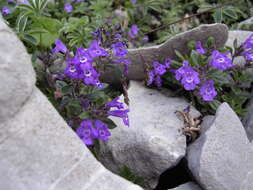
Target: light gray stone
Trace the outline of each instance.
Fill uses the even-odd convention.
[[[167,58],[169,55],[173,60],[177,58],[175,53],[175,49],[176,50],[183,54],[188,54],[190,50],[188,49],[187,45],[190,40],[201,41],[205,42],[210,36],[214,37],[215,41],[216,47],[223,47],[227,40],[228,34],[228,29],[226,25],[222,24],[212,24],[208,25],[202,25],[191,30],[183,33],[178,34],[168,40],[164,43],[160,45],[146,48],[130,49],[128,54],[127,59],[131,59],[132,63],[129,67],[129,71],[126,77],[131,80],[144,80],[146,76],[145,71],[147,67],[146,65],[150,65],[154,61]],[[105,74],[101,77],[105,81],[111,83],[115,82],[115,77],[116,79],[115,73],[112,68],[106,67]],[[108,59],[104,59],[104,64],[111,63]],[[122,71],[124,68],[119,66]]]
[[[0,122],[2,122],[9,117],[13,116],[19,110],[26,100],[30,96],[33,87],[35,83],[35,75],[34,71],[30,62],[30,58],[26,52],[25,48],[18,38],[16,36],[7,26],[3,20],[3,19],[0,15],[0,82],[0,116]]]
[[[246,25],[253,25],[253,17],[252,17],[248,18],[248,19],[243,21],[238,24],[238,28],[243,28],[245,24]]]
[[[192,182],[191,182],[181,185],[178,187],[171,189],[172,190],[201,190],[200,187]]]
[[[253,98],[251,98],[251,99],[247,105],[247,111],[248,111],[244,117],[243,116],[242,122],[244,126],[245,130],[247,134],[248,139],[251,141],[253,140]]]
[[[110,131],[112,134],[108,143],[100,143],[98,154],[99,160],[109,169],[117,173],[122,166],[127,166],[129,168],[136,174],[144,178],[145,181],[148,188],[154,188],[156,185],[160,174],[169,168],[176,165],[185,154],[186,144],[186,140],[184,135],[179,131],[183,126],[183,122],[176,116],[175,111],[178,110],[182,110],[189,105],[186,101],[180,98],[168,97],[163,93],[153,89],[149,89],[139,82],[131,81],[128,93],[130,101],[130,110],[129,115],[130,127],[128,128],[124,126],[121,120],[116,118],[112,118],[118,127]],[[199,116],[199,113],[193,108],[191,112],[193,116]]]
[[[253,156],[252,145],[250,145],[243,127],[238,117],[227,103],[222,103],[218,109],[214,118],[210,116],[201,126],[203,131],[198,139],[188,147],[187,152],[188,165],[195,178],[202,187],[206,190],[250,190],[253,185],[253,161],[252,163]]]
[[[35,88],[31,97],[21,109],[16,116],[3,123],[0,123],[0,154],[2,155],[0,159],[0,177],[0,189],[9,190],[70,190],[98,190],[113,189],[118,190],[119,187],[125,190],[141,190],[141,188],[113,174],[102,166],[93,156],[77,136],[64,121],[42,93]]]

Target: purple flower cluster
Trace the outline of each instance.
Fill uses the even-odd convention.
[[[82,121],[79,127],[76,132],[77,134],[82,140],[86,145],[93,145],[93,139],[99,139],[106,142],[107,140],[108,142],[108,137],[112,135],[108,129],[108,125],[103,122],[99,120],[85,120],[83,121]]]
[[[176,70],[175,73],[176,80],[180,81],[183,86],[184,86],[185,90],[194,90],[196,87],[200,82],[199,76],[198,72],[197,72],[190,66],[188,61],[184,61],[183,64],[183,66]]]
[[[84,49],[83,47],[78,48],[76,52],[74,57],[68,58],[67,59],[67,65],[65,71],[65,75],[73,79],[81,79],[86,85],[90,85],[94,86],[98,88],[102,88],[103,86],[100,81],[99,78],[100,75],[96,70],[92,64],[94,60],[94,58],[101,56],[107,56],[109,55],[107,51],[101,47],[100,48],[99,42],[95,40],[95,41],[91,42],[91,43],[88,49]],[[52,51],[55,53],[59,52],[66,53],[68,51],[66,47],[60,40],[56,40],[55,42],[56,46],[55,47]]]
[[[108,116],[112,116],[121,118],[122,119],[124,124],[127,126],[129,126],[129,119],[128,115],[129,109],[124,109],[124,107],[123,103],[119,102],[119,98],[115,98],[115,99],[109,102],[104,106],[108,109],[109,109],[109,111],[107,111]],[[118,108],[114,110],[110,110],[112,108]]]
[[[113,62],[116,63],[123,63],[124,67],[124,72],[127,73],[128,71],[128,67],[130,63],[131,65],[131,61],[128,59],[126,59],[126,55],[128,54],[128,51],[126,46],[125,43],[121,42],[120,39],[121,41],[121,36],[118,34],[115,39],[117,41],[111,45],[111,46],[113,53],[113,55],[118,59],[114,59]]]
[[[171,60],[168,58],[166,59],[164,64],[160,64],[160,63],[156,61],[152,63],[153,70],[151,70],[148,74],[149,79],[147,83],[147,85],[151,85],[153,82],[157,87],[161,87],[162,85],[162,81],[160,76],[164,74],[169,67],[170,69]]]
[[[217,50],[214,50],[212,53],[210,63],[209,61],[209,65],[216,69],[221,70],[226,70],[234,66],[234,64],[232,62],[232,58],[230,57],[230,53],[229,51],[225,53],[221,53]]]
[[[100,120],[96,119],[88,119],[90,120],[86,120],[82,121],[76,132],[77,134],[83,141],[86,145],[92,145],[94,139],[99,139],[106,142],[111,134],[108,128],[108,125]],[[119,97],[118,97],[113,100],[109,102],[106,103],[103,108],[106,110],[106,116],[113,116],[122,118],[123,121],[126,126],[129,126],[129,122],[128,115],[129,109],[124,109],[124,104],[119,101]],[[113,108],[116,110],[111,110],[109,109]]]
[[[240,54],[247,60],[245,61],[253,62],[253,34],[251,34],[242,45],[244,51]]]

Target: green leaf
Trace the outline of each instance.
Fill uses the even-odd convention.
[[[237,12],[232,8],[230,7],[225,9],[224,7],[223,13],[227,16],[233,19],[237,20],[238,18]]]
[[[222,23],[223,17],[223,13],[222,8],[220,8],[216,10],[213,15],[214,19],[216,23]]]
[[[107,118],[103,119],[100,120],[107,124],[109,129],[113,129],[117,127],[117,126],[111,119]]]
[[[194,50],[192,50],[191,53],[191,59],[194,65],[192,66],[198,66],[199,64],[198,57],[199,59],[199,54]]]
[[[175,53],[179,59],[183,61],[186,60],[185,58],[179,51],[175,50]]]
[[[38,41],[32,36],[28,34],[25,34],[23,37],[23,39],[29,43],[30,43],[36,46],[37,44],[38,46]]]
[[[217,100],[212,100],[214,101],[208,102],[208,103],[212,109],[216,111],[217,109],[221,104],[221,102]]]
[[[91,116],[89,112],[82,112],[79,116],[79,118],[83,120],[90,119],[91,117]]]

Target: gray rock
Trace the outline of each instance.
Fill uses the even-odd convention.
[[[154,188],[156,185],[160,174],[169,168],[176,165],[185,154],[186,144],[186,140],[184,135],[179,131],[183,126],[183,122],[175,114],[175,110],[182,110],[189,105],[186,101],[180,98],[167,97],[165,94],[156,90],[145,88],[141,83],[137,82],[131,81],[130,88],[128,92],[130,101],[130,110],[129,115],[130,127],[123,126],[122,120],[116,118],[112,118],[118,127],[110,131],[112,134],[108,143],[100,143],[99,150],[97,151],[99,160],[109,169],[116,173],[125,166],[129,168],[136,174],[144,178],[145,181],[148,188]],[[199,113],[193,107],[192,112],[193,116],[199,116]]]
[[[241,45],[252,33],[253,35],[253,32],[240,30],[232,30],[234,31],[229,31],[228,34],[228,39],[225,45],[228,46],[233,47],[233,43],[236,38],[238,41],[238,45]]]
[[[189,31],[179,34],[168,40],[164,43],[160,45],[146,48],[130,49],[127,58],[131,60],[132,64],[129,67],[129,71],[127,75],[128,79],[133,80],[144,80],[146,76],[145,71],[148,65],[149,65],[154,61],[167,58],[169,55],[173,60],[177,58],[175,53],[175,49],[176,50],[183,54],[188,54],[190,50],[187,48],[187,44],[190,40],[201,41],[205,42],[211,35],[215,38],[216,47],[223,47],[227,40],[228,34],[228,29],[226,25],[222,24],[211,24],[209,25],[202,25]],[[106,67],[105,73],[102,77],[103,80],[112,84],[115,80],[115,73],[112,68]],[[111,63],[111,61],[105,59],[103,64]],[[119,69],[123,70],[123,66]]]
[[[253,140],[253,98],[251,98],[251,99],[247,105],[247,112],[248,110],[247,114],[243,117],[242,122],[244,126],[245,130],[247,134],[248,139],[251,141]]]
[[[0,189],[9,190],[31,190],[35,189],[42,190],[89,190],[98,190],[113,189],[118,190],[119,187],[125,190],[141,190],[141,188],[113,174],[102,166],[93,156],[77,136],[64,121],[42,93],[38,90],[34,89],[33,93],[29,99],[21,109],[16,116],[3,123],[0,123],[0,152],[1,156],[0,161]]]
[[[19,110],[26,100],[30,96],[33,87],[35,83],[35,74],[33,70],[32,66],[30,62],[30,58],[26,52],[25,48],[18,38],[16,36],[7,26],[3,20],[3,19],[0,15],[0,82],[0,116],[0,123],[9,117],[13,116]]]
[[[246,28],[250,27],[250,25],[253,25],[253,17],[250,17],[250,18],[246,20],[241,22],[238,24],[238,28],[240,28],[240,29],[245,27]]]
[[[201,190],[199,186],[191,182],[181,185],[178,187],[171,189],[172,190]]]
[[[227,103],[223,103],[218,109],[214,118],[210,116],[202,125],[203,131],[200,137],[188,147],[187,153],[188,165],[195,178],[202,187],[206,190],[250,190],[253,185],[253,161],[252,163],[253,155],[253,149],[248,140],[245,132],[240,120]]]

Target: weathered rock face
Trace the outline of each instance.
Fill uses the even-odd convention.
[[[241,28],[243,28],[243,25],[253,25],[253,17],[252,17],[248,19],[240,23],[239,23],[238,27]]]
[[[178,187],[171,189],[172,190],[201,190],[199,186],[191,182],[181,185]]]
[[[111,131],[112,135],[108,143],[100,143],[98,152],[97,150],[99,159],[106,167],[115,172],[119,172],[122,167],[126,166],[132,170],[136,174],[143,177],[150,188],[154,188],[158,180],[160,174],[169,168],[176,165],[185,154],[186,144],[186,140],[184,135],[179,131],[183,127],[183,123],[175,114],[175,110],[182,110],[187,107],[188,103],[182,99],[169,97],[156,90],[145,88],[141,83],[137,82],[131,81],[130,88],[128,92],[130,101],[130,110],[129,114],[130,128],[123,126],[122,121],[114,118],[112,118],[118,126],[118,127]],[[196,110],[192,109],[192,114],[198,116],[199,114]]]
[[[35,83],[35,74],[32,67],[30,63],[30,58],[27,53],[23,45],[3,21],[0,14],[0,75],[0,106],[0,123],[6,119],[13,116],[15,114],[30,95],[32,91],[33,87]]]
[[[188,161],[188,165],[194,176],[198,182],[205,190],[250,190],[253,185],[253,154],[252,145],[250,145],[243,127],[238,117],[237,116],[227,103],[223,103],[218,109],[215,117],[210,117],[206,119],[202,125],[202,134],[195,142],[188,147],[188,152],[187,157]]]
[[[187,48],[187,44],[190,40],[201,41],[205,42],[210,36],[214,37],[216,45],[216,47],[223,47],[228,37],[228,29],[226,25],[222,24],[211,24],[209,25],[202,25],[189,31],[179,34],[162,44],[158,46],[154,46],[146,48],[130,49],[128,54],[127,59],[131,59],[132,63],[129,67],[129,71],[127,75],[128,79],[133,80],[144,80],[146,76],[145,73],[146,68],[146,64],[150,64],[154,61],[167,58],[169,55],[173,60],[177,58],[174,50],[177,50],[183,54],[189,54],[189,49]],[[107,67],[105,73],[102,77],[103,80],[110,83],[114,82],[115,78],[115,74],[112,69]],[[105,65],[108,61],[104,61]]]
[[[118,190],[119,188],[125,190],[141,190],[141,188],[112,173],[104,168],[93,156],[73,131],[67,125],[47,99],[35,86],[35,77],[29,57],[26,52],[24,47],[14,34],[9,30],[0,16],[0,86],[1,90],[0,95],[0,174],[0,189],[7,190],[103,190],[107,189]]]

